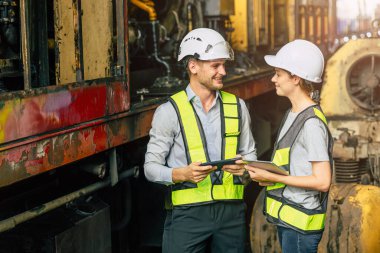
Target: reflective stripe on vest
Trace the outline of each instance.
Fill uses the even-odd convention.
[[[222,171],[221,174],[222,183],[212,185],[212,179],[217,175],[211,172],[212,178],[209,174],[204,180],[196,184],[187,182],[176,184],[172,188],[172,202],[174,206],[180,205],[201,203],[204,202],[211,202],[217,200],[239,200],[243,199],[244,185],[235,183],[234,176],[227,172]],[[193,107],[189,101],[185,91],[181,91],[171,96],[170,101],[176,110],[178,117],[185,146],[187,156],[187,160],[189,164],[196,161],[203,162],[209,161],[205,136],[201,125]],[[238,149],[241,124],[240,110],[237,97],[235,95],[221,91],[222,101],[220,109],[221,118],[222,144],[222,159],[226,159],[235,157]]]
[[[295,208],[290,205],[284,204],[284,206],[281,202],[267,196],[266,201],[266,213],[276,219],[280,219],[284,222],[296,228],[301,229],[304,231],[311,231],[315,232],[324,228],[325,217],[326,215],[325,213],[313,214],[307,214]]]
[[[266,214],[268,221],[277,224],[281,223],[281,224],[294,229],[302,233],[309,233],[323,230],[326,213],[327,201],[327,196],[321,206],[321,210],[311,210],[302,207],[285,199],[282,194],[286,186],[285,184],[277,183],[275,185],[266,187],[266,194],[264,208],[264,213]],[[281,140],[277,140],[275,147],[275,151],[272,157],[272,162],[290,172],[289,163],[290,165],[290,155],[293,144],[306,121],[311,118],[319,118],[326,126],[329,137],[329,155],[331,156],[332,144],[332,138],[327,127],[327,122],[325,117],[321,110],[318,106],[311,106],[300,113],[294,121],[286,134],[282,138]],[[330,158],[330,163],[332,160],[332,156]]]

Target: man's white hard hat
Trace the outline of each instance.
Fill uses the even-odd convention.
[[[264,58],[267,64],[274,67],[283,69],[288,71],[306,80],[310,81],[314,83],[318,83],[322,82],[322,77],[324,66],[324,58],[322,53],[320,49],[314,44],[306,40],[297,39],[284,45],[277,53],[276,55],[266,55]]]
[[[190,56],[200,60],[212,60],[219,59],[232,60],[234,59],[234,55],[233,51],[228,42],[224,39],[222,35],[216,31],[208,28],[198,28],[189,32],[183,39],[179,48],[178,59],[179,62],[187,56]]]

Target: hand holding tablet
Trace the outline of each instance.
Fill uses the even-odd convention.
[[[259,160],[255,161],[243,160],[247,165],[261,169],[266,170],[270,172],[282,175],[289,175],[289,172],[283,169],[272,162],[268,161],[261,161]]]
[[[237,157],[235,158],[227,159],[223,160],[219,160],[215,161],[207,162],[200,164],[200,166],[206,166],[210,165],[213,166],[217,166],[217,170],[221,170],[221,169],[224,165],[228,165],[235,164],[236,161],[238,160],[242,160],[242,158],[241,157]]]

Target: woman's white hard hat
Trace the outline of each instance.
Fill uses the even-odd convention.
[[[320,49],[314,44],[306,40],[297,39],[284,45],[277,53],[276,55],[266,55],[264,58],[267,64],[271,66],[276,68],[280,68],[288,71],[306,80],[310,81],[314,83],[318,83],[322,82],[322,78],[324,66],[324,58],[322,53]]]
[[[224,39],[222,35],[216,31],[208,28],[198,28],[189,32],[182,40],[179,48],[178,59],[179,62],[187,56],[190,56],[200,60],[214,60],[219,59],[232,60],[234,59],[234,55],[233,51],[228,42]]]

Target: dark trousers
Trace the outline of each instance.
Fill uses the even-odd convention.
[[[316,253],[318,249],[318,245],[322,237],[322,233],[310,234],[303,234],[296,231],[292,229],[279,226],[277,226],[278,234],[281,247],[283,253]]]
[[[175,207],[167,213],[164,230],[162,253],[197,253],[206,252],[206,249],[210,249],[214,253],[244,253],[246,237],[245,218],[246,206],[244,202],[234,202],[218,202],[197,206]]]

